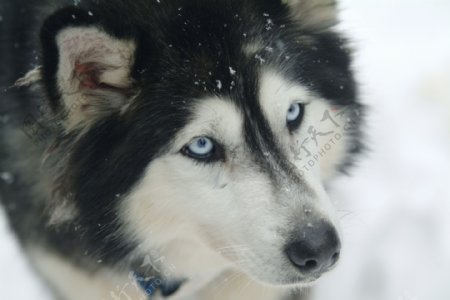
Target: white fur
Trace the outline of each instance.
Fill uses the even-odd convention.
[[[89,273],[71,264],[63,258],[38,248],[28,249],[28,252],[34,263],[34,267],[44,276],[44,279],[51,283],[66,300],[116,300],[120,299],[135,300],[146,300],[148,298],[130,275],[122,274],[120,277],[117,273],[107,269],[93,273]],[[219,300],[242,299],[278,300],[287,292],[280,289],[264,287],[253,281],[244,274],[231,271],[222,273],[215,278],[214,282],[205,281],[201,288],[194,287],[190,281],[182,287],[184,293],[177,293],[169,299],[176,300]],[[151,299],[159,300],[166,299],[157,295]],[[189,290],[197,292],[194,294],[189,292]],[[200,257],[197,264],[201,259]]]
[[[65,300],[103,300],[126,299],[146,299],[146,296],[140,288],[132,278],[128,278],[127,274],[118,275],[117,273],[106,269],[93,273],[89,273],[73,265],[62,257],[35,247],[27,250],[33,261],[34,266],[55,289],[63,296]],[[114,296],[118,297],[120,294],[120,298],[114,298]]]

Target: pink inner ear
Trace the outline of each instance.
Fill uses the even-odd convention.
[[[100,74],[105,71],[105,68],[98,64],[94,63],[79,63],[75,63],[74,72],[76,77],[79,81],[80,89],[96,89],[109,90],[117,92],[127,96],[129,95],[130,91],[126,89],[105,83],[100,81]]]
[[[99,71],[98,66],[92,63],[77,63],[79,62],[75,63],[75,70],[74,68],[75,76],[79,79],[80,83],[80,88],[96,89],[100,87],[101,83],[99,82],[98,75]]]

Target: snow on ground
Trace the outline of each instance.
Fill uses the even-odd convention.
[[[31,270],[16,240],[10,235],[3,211],[0,211],[0,294],[0,299],[5,300],[23,300],[27,299],[46,300],[51,300],[49,294],[41,284]]]
[[[342,0],[343,28],[355,42],[357,53],[355,66],[359,74],[364,102],[371,107],[368,142],[371,151],[355,171],[353,177],[339,179],[333,186],[333,195],[341,217],[344,245],[342,260],[338,268],[319,281],[312,300],[450,300],[450,194],[450,0]],[[0,299],[49,299],[45,291],[32,274],[16,242],[7,231],[4,215],[0,214]]]
[[[450,1],[379,1],[344,0],[342,6],[344,23],[342,27],[356,40],[355,46],[358,50],[356,65],[362,84],[363,99],[371,108],[368,145],[373,149],[351,178],[344,178],[335,183],[335,199],[339,208],[344,236],[344,251],[341,263],[338,269],[323,279],[316,290],[316,300],[450,300],[450,178]]]

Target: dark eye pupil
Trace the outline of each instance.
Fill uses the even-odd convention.
[[[203,147],[205,147],[207,143],[205,139],[199,139],[198,142],[198,146]]]

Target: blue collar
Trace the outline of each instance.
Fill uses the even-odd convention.
[[[154,277],[146,278],[137,272],[133,272],[134,278],[139,285],[150,299],[159,291],[163,297],[167,297],[171,296],[176,293],[181,286],[185,281],[168,281],[163,279],[159,277]]]

